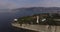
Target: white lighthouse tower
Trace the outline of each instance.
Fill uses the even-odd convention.
[[[39,23],[39,16],[37,16],[37,19],[36,23]]]

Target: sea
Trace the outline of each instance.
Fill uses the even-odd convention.
[[[13,19],[18,18],[25,16],[29,16],[35,14],[40,12],[38,12],[34,11],[36,12],[32,11],[11,11],[5,12],[7,11],[3,12],[5,11],[1,12],[0,13],[0,32],[37,32],[35,31],[31,31],[33,30],[24,29],[15,27],[14,28],[11,24],[13,20]]]

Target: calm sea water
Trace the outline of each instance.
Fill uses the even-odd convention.
[[[23,12],[25,11],[20,12],[22,11],[18,12],[20,11],[16,12],[1,12],[0,15],[0,32],[23,32],[21,31],[25,32],[26,30],[23,31],[23,29],[21,29],[14,27],[11,26],[11,23],[14,18],[18,18],[24,16],[31,15],[36,12],[30,11],[25,12],[27,11]]]

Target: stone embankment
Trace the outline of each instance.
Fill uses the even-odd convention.
[[[32,25],[26,24],[22,24],[22,26],[19,25],[21,24],[16,23],[12,23],[12,27],[13,26],[20,28],[32,30],[42,32],[60,32],[60,26],[56,26],[44,25]]]

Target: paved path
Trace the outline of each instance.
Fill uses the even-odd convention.
[[[42,32],[59,32],[60,30],[60,26],[55,26],[43,25],[30,25],[22,24],[22,26],[19,25],[21,24],[13,23],[12,22],[12,26],[13,26],[26,29],[37,31]]]

